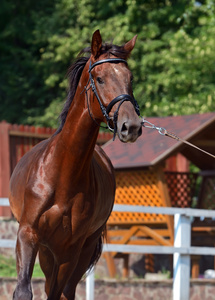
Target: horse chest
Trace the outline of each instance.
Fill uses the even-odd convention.
[[[103,226],[107,219],[111,211],[113,203],[113,197],[110,193],[106,193],[103,195],[98,196],[91,192],[91,195],[87,194],[87,195],[80,194],[75,196],[72,201],[73,203],[70,209],[64,205],[55,204],[45,212],[42,215],[39,222],[39,230],[41,234],[42,240],[48,240],[51,244],[55,243],[55,240],[59,242],[59,240],[65,241],[69,244],[70,243],[75,243],[79,239],[83,237],[88,237],[101,227]]]

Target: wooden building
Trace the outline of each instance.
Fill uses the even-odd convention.
[[[133,144],[123,144],[118,140],[109,142],[103,146],[103,148],[113,163],[116,173],[117,186],[115,203],[122,204],[153,206],[191,207],[194,203],[194,196],[198,196],[197,207],[213,209],[215,206],[215,192],[212,188],[215,184],[215,159],[183,143],[159,134],[155,129],[143,128],[143,135]],[[165,245],[172,246],[174,237],[173,234],[173,217],[153,214],[123,213],[112,212],[108,222],[108,238],[110,242],[125,244],[152,245]],[[160,118],[147,118],[148,121],[156,125],[176,134],[181,138],[192,143],[215,155],[215,113],[205,113],[207,114],[168,117]],[[112,255],[106,256],[110,273],[113,277],[115,272],[113,258],[123,256],[124,260],[124,275],[128,274],[128,256],[117,253],[112,253]],[[193,229],[193,244],[198,245],[198,238],[195,238],[206,232],[211,235],[215,227],[209,226],[203,227],[203,222]],[[189,162],[200,169],[200,175],[189,172]],[[197,179],[201,176],[202,182],[201,192],[196,191],[197,185]],[[197,262],[193,267],[193,277],[196,277],[199,271]],[[213,246],[213,239],[207,237],[207,245]],[[207,187],[207,197],[205,190]]]

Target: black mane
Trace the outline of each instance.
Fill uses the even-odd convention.
[[[76,60],[71,66],[68,70],[67,75],[69,82],[69,87],[67,99],[65,103],[62,111],[59,117],[60,123],[60,125],[56,133],[57,134],[61,131],[65,123],[66,119],[69,109],[74,97],[79,81],[83,70],[90,57],[91,52],[91,48],[87,47],[80,52]],[[103,44],[102,47],[100,55],[104,54],[108,54],[108,58],[111,55],[124,59],[128,59],[130,52],[125,50],[123,46],[119,46],[111,44]],[[81,56],[85,54],[89,54],[86,56]]]

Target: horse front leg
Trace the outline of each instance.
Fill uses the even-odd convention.
[[[59,300],[61,299],[61,295],[63,291],[63,289],[66,284],[68,280],[68,279],[76,266],[78,260],[78,256],[74,255],[73,259],[70,261],[66,263],[60,265],[56,263],[54,265],[52,277],[49,290],[48,299],[46,300]],[[76,250],[79,252],[79,249]],[[64,298],[62,299],[66,299],[68,298]]]
[[[66,252],[63,252],[63,246],[60,253],[59,251],[55,258],[55,262],[53,268],[51,280],[49,284],[49,288],[46,290],[49,290],[48,296],[48,300],[55,300],[66,299],[68,298],[61,298],[61,296],[63,292],[63,290],[71,275],[74,271],[77,265],[80,255],[84,240],[80,239],[79,241],[74,244],[69,248],[68,248]],[[67,259],[64,263],[64,257],[66,257],[67,255]],[[74,299],[72,298],[68,299],[70,300]]]
[[[35,231],[30,226],[26,225],[20,225],[17,236],[16,253],[16,257],[17,271],[18,279],[16,288],[13,295],[13,300],[31,300],[33,297],[31,285],[31,280],[34,264],[38,249],[38,237]]]
[[[65,287],[61,296],[60,300],[74,300],[75,298],[75,293],[77,284],[78,284],[82,277],[91,266],[96,263],[100,256],[102,247],[102,241],[101,234],[102,236],[103,227],[102,227],[98,230],[91,236],[87,238],[81,250],[77,265],[75,269],[71,275]]]

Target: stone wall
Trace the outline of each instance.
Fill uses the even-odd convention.
[[[160,281],[149,281],[141,279],[141,280],[120,281],[114,280],[95,280],[95,300],[172,300],[172,280]],[[190,300],[215,300],[215,281],[213,280],[197,279],[199,280],[191,280],[190,295]],[[10,278],[0,278],[0,300],[7,300],[12,299],[12,295],[16,284],[16,279]],[[44,292],[44,279],[33,279],[32,281],[34,296],[33,300],[43,300],[47,299],[47,298]],[[85,282],[84,281],[79,284],[77,289],[76,300],[86,300]]]
[[[15,240],[16,238],[18,228],[18,224],[15,219],[6,218],[0,217],[0,239],[8,239]],[[15,257],[15,250],[13,249],[4,248],[0,248],[0,254],[5,255],[8,257]]]
[[[138,272],[134,272],[130,268],[130,277],[133,279],[127,280],[118,280],[108,279],[104,280],[102,279],[108,277],[108,273],[105,260],[101,257],[95,269],[95,294],[95,300],[172,300],[172,280],[156,281],[141,279],[134,279]],[[215,280],[197,279],[199,280],[191,280],[190,289],[190,300],[215,300]],[[17,222],[14,220],[0,218],[0,239],[15,239],[18,226]],[[16,278],[0,278],[0,300],[11,300],[16,284]],[[47,298],[44,291],[44,279],[33,279],[32,281],[34,297],[34,300],[42,300]],[[86,300],[85,282],[82,282],[78,284],[76,300]],[[142,255],[131,255],[130,264],[134,268],[141,267],[142,261],[141,259]],[[0,253],[9,256],[14,256],[14,249],[8,249],[0,248]],[[120,258],[116,266],[118,275],[116,276],[120,276],[122,265],[122,261]],[[165,261],[163,257],[161,261]]]

